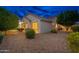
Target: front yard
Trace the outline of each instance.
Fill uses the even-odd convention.
[[[15,35],[13,36],[9,35],[11,36],[6,36],[3,41],[1,45],[0,46],[0,52],[29,52],[27,53],[32,52],[34,53],[35,51],[36,53],[41,52],[46,52],[44,53],[48,52],[52,52],[50,53],[55,52],[64,52],[62,53],[66,52],[69,52],[67,48],[67,44],[66,39],[67,33],[49,33],[41,34],[37,34],[35,39],[27,39],[26,40],[25,35],[23,32],[19,32]]]

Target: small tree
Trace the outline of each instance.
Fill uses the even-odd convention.
[[[62,25],[66,27],[66,30],[68,30],[68,28],[74,24],[76,24],[74,23],[78,20],[79,16],[78,18],[79,15],[77,11],[66,11],[64,12],[59,15],[58,16],[56,21],[57,23]]]
[[[5,31],[17,28],[18,24],[18,17],[15,15],[11,13],[5,9],[4,8],[0,8],[0,31]]]

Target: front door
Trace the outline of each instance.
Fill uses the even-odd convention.
[[[39,29],[38,22],[33,22],[32,25],[32,30],[33,28],[35,32],[38,33],[39,33]]]

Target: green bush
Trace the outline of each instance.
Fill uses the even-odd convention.
[[[79,52],[79,32],[72,32],[74,33],[70,33],[67,38],[68,44],[68,46],[72,52]]]
[[[35,38],[35,31],[32,29],[26,29],[25,34],[26,34],[26,38],[31,39]]]
[[[0,44],[1,44],[4,37],[4,36],[0,31]]]
[[[73,25],[71,28],[73,32],[79,32],[79,25]]]
[[[57,30],[56,29],[52,29],[51,32],[52,33],[57,33]]]

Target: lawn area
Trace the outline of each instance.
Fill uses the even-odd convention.
[[[0,46],[0,52],[28,52],[26,53],[33,52],[33,53],[37,52],[35,53],[43,52],[47,53],[45,52],[52,52],[50,53],[55,52],[64,52],[62,53],[66,52],[69,52],[67,48],[67,44],[66,39],[67,33],[49,33],[41,34],[37,34],[35,39],[27,39],[25,38],[25,34],[22,32],[18,32],[16,35],[12,36],[6,36],[3,41],[1,45]]]

